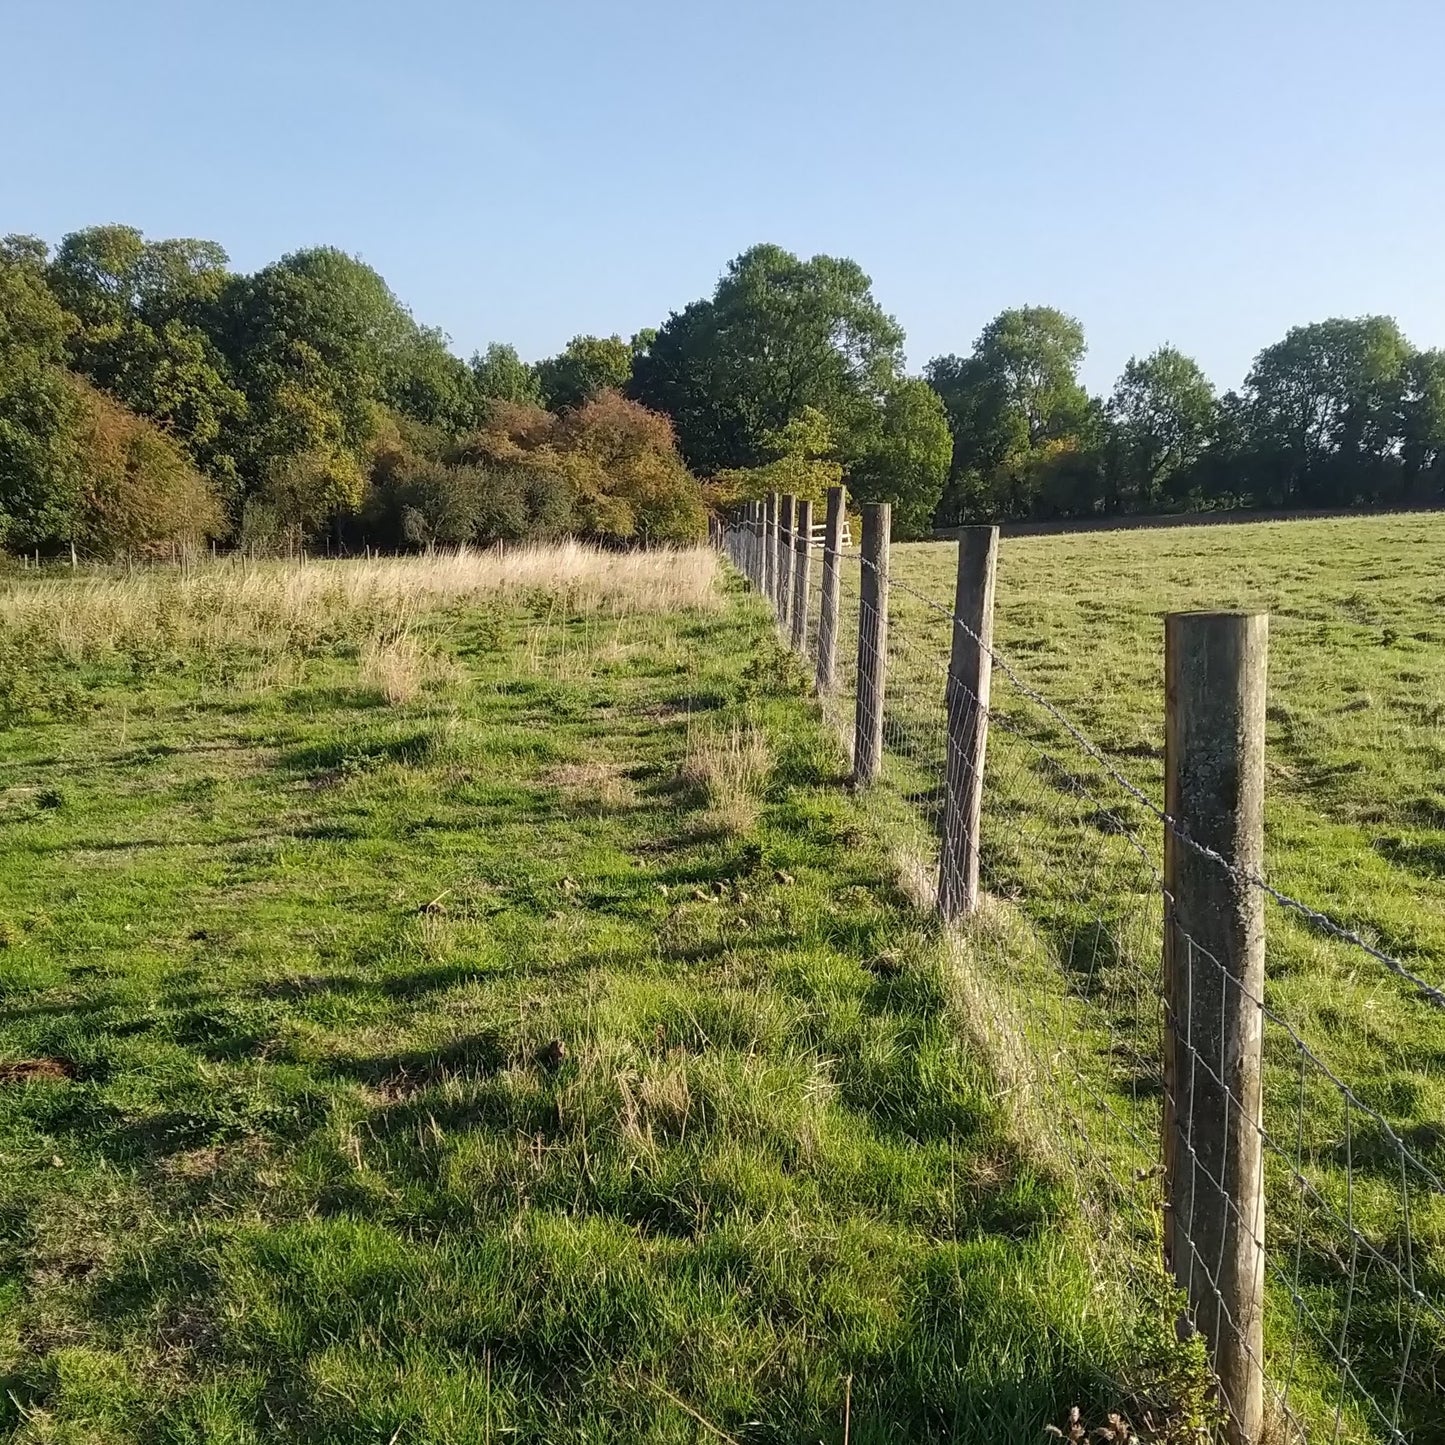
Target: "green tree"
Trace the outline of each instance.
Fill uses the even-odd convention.
[[[1194,360],[1167,344],[1143,359],[1131,358],[1116,384],[1106,409],[1109,431],[1105,510],[1150,510],[1171,494],[1171,482],[1187,477],[1200,460],[1214,429],[1218,405],[1213,387]]]
[[[451,351],[446,334],[435,327],[414,326],[383,376],[381,394],[386,403],[403,415],[456,433],[476,423],[477,398],[474,377],[468,365]]]
[[[82,410],[62,368],[67,340],[75,324],[47,287],[44,270],[47,253],[44,243],[31,237],[9,236],[0,242],[0,547],[27,548],[72,536],[79,493]]]
[[[892,503],[894,528],[902,537],[927,535],[943,490],[953,451],[953,441],[942,400],[927,382],[919,378],[901,378],[889,388],[879,413],[877,424],[849,472],[850,490],[859,501]]]
[[[1282,340],[1259,353],[1245,382],[1246,448],[1257,500],[1273,505],[1344,505],[1380,500],[1397,490],[1402,418],[1413,351],[1392,318],[1375,316],[1352,319],[1338,318],[1291,329]]]
[[[1419,504],[1439,502],[1445,494],[1445,351],[1433,349],[1413,354],[1407,365],[1401,419],[1403,475],[1402,501]]]
[[[248,491],[264,485],[281,497],[306,498],[305,515],[313,518],[318,498],[330,498],[343,507],[377,424],[379,404],[404,393],[418,347],[418,327],[377,272],[359,260],[331,247],[290,254],[253,276],[235,280],[226,299],[224,345],[243,384],[251,414],[241,460]]]
[[[604,389],[625,390],[631,380],[633,365],[633,348],[619,336],[602,337],[579,335],[572,339],[562,353],[539,363],[536,368],[538,388],[545,405],[555,411],[577,407]]]
[[[878,406],[901,369],[903,332],[872,297],[870,279],[854,261],[820,255],[805,261],[775,245],[758,245],[730,262],[711,299],[697,301],[671,316],[637,360],[631,391],[644,403],[673,417],[686,460],[696,470],[708,473],[757,466],[769,459],[770,441],[808,406],[827,418],[843,455],[852,455],[868,433]]]
[[[521,360],[515,348],[508,344],[494,342],[488,345],[485,352],[474,354],[470,364],[475,395],[481,401],[497,400],[536,404],[541,402],[541,389],[536,370]]]
[[[58,300],[79,319],[84,332],[102,332],[142,316],[151,325],[178,318],[200,326],[222,293],[230,277],[227,254],[218,243],[186,237],[149,242],[137,228],[118,225],[90,227],[64,237],[48,267],[48,278]]]
[[[158,422],[185,447],[192,460],[226,488],[236,481],[235,440],[245,416],[245,399],[233,383],[228,365],[211,338],[218,302],[230,279],[225,251],[215,242],[191,239],[149,241],[135,228],[110,224],[67,234],[47,267],[47,279],[56,298],[77,320],[68,342],[71,365],[134,412]]]
[[[1034,496],[1029,482],[1046,444],[1081,438],[1091,424],[1090,400],[1076,377],[1086,347],[1081,323],[1051,307],[1023,307],[1004,311],[985,327],[967,358],[950,355],[937,358],[925,369],[928,382],[942,398],[954,439],[953,466],[939,515],[952,522],[997,515],[1024,515],[1033,509]]]
[[[800,499],[822,504],[828,488],[841,482],[844,469],[836,459],[836,445],[827,416],[815,408],[806,407],[766,441],[773,456],[761,466],[722,470],[707,482],[708,500],[719,509],[732,506],[740,501],[762,499],[772,492],[792,495]]]

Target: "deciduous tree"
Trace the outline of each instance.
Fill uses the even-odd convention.
[[[957,521],[1001,515],[1027,514],[1033,502],[1029,479],[1044,444],[1080,438],[1090,424],[1090,400],[1076,377],[1086,347],[1081,323],[1054,308],[1029,306],[1004,311],[985,327],[968,358],[951,355],[936,358],[926,369],[927,379],[943,400],[954,439],[952,468],[941,512],[944,520]]]
[[[894,529],[902,536],[926,536],[944,488],[954,446],[942,400],[928,383],[920,378],[902,378],[890,386],[873,429],[849,472],[849,488],[859,501],[892,503]]]
[[[489,345],[484,353],[474,354],[470,364],[475,394],[481,401],[495,400],[539,404],[541,400],[541,389],[536,370],[522,361],[514,347],[508,344],[494,342]]]
[[[10,236],[0,243],[0,546],[24,549],[72,536],[78,494],[81,408],[63,370],[66,342],[74,323],[49,290],[45,278],[46,246],[32,237]]]
[[[1275,505],[1343,505],[1367,500],[1393,490],[1411,348],[1392,318],[1376,316],[1353,319],[1338,318],[1291,329],[1283,339],[1259,353],[1245,382],[1247,450],[1258,497]]]
[[[1116,384],[1106,410],[1110,431],[1107,462],[1108,488],[1105,510],[1147,510],[1160,504],[1171,492],[1171,481],[1187,476],[1204,452],[1214,428],[1217,410],[1215,390],[1195,361],[1171,346],[1162,346],[1143,359],[1131,358]]]
[[[212,338],[220,298],[230,280],[225,251],[215,242],[183,238],[149,242],[136,228],[108,224],[65,236],[47,268],[47,282],[62,306],[77,319],[68,341],[71,365],[134,412],[161,424],[222,487],[233,488],[237,478],[235,449],[246,412],[245,398],[233,383],[230,368]]]
[[[636,366],[632,394],[674,418],[684,455],[695,469],[709,473],[767,462],[773,439],[809,406],[825,416],[843,454],[848,455],[901,368],[903,332],[872,296],[870,279],[854,261],[820,255],[805,261],[775,245],[757,245],[731,262],[711,299],[699,301],[670,316]]]
[[[187,454],[166,432],[77,377],[72,379],[81,407],[80,481],[72,539],[83,554],[101,558],[165,553],[177,545],[193,548],[226,531],[224,511],[211,483],[195,468]]]
[[[603,337],[580,335],[572,339],[562,353],[539,363],[536,369],[538,388],[546,405],[556,411],[579,406],[604,389],[625,389],[631,379],[633,364],[633,348],[619,336]]]

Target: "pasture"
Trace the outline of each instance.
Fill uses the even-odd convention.
[[[1070,1136],[1079,1165],[1136,1207],[1133,1252],[1142,1258],[1158,1247],[1150,1178],[1158,1163],[1161,822],[1129,789],[1160,805],[1163,792],[1163,614],[1215,607],[1267,610],[1271,616],[1265,868],[1270,885],[1348,928],[1436,989],[1445,979],[1445,518],[1423,515],[1004,538],[998,557],[992,713],[981,842],[989,908],[966,934],[961,966],[976,973],[970,996],[995,1037],[1028,1039],[1038,1130]],[[1445,1343],[1439,1312],[1445,1293],[1445,1014],[1426,993],[1360,948],[1327,935],[1294,908],[1269,900],[1266,912],[1266,1354],[1275,1395],[1311,1433],[1361,1440],[1431,1432]],[[892,548],[886,791],[923,855],[931,853],[943,770],[943,677],[948,655],[956,548],[943,542]],[[857,565],[846,567],[842,636],[850,646],[857,627]],[[851,679],[832,713],[849,720]]]
[[[985,1058],[969,1042],[946,957],[903,893],[871,814],[840,787],[846,767],[761,608],[704,553],[602,555],[571,548],[482,557],[10,575],[0,581],[0,1221],[0,1419],[16,1441],[374,1442],[1017,1439],[1080,1403],[1091,1421],[1121,1403],[1186,1429],[1199,1412],[1197,1355],[1174,1345],[1171,1326],[1110,1289],[1076,1182],[1017,1122]]]
[[[986,908],[947,936],[927,916],[955,549],[939,542],[894,547],[884,783],[857,794],[826,718],[847,719],[850,681],[820,709],[760,600],[708,553],[603,555],[579,548],[359,562],[8,575],[0,581],[0,1249],[5,1428],[25,1441],[890,1440],[1031,1438],[1077,1403],[1091,1423],[1122,1407],[1153,1441],[1189,1440],[1208,1418],[1197,1346],[1178,1346],[1158,1253],[1158,822],[1119,779],[1155,800],[1163,787],[1162,614],[1187,607],[1254,606],[1271,612],[1267,877],[1439,987],[1445,978],[1445,522],[1423,516],[1004,539],[983,837]],[[1445,1344],[1428,1300],[1445,1298],[1445,1208],[1429,1178],[1445,1169],[1445,1014],[1382,963],[1273,902],[1267,917],[1267,1358],[1273,1395],[1313,1438],[1429,1438]],[[856,566],[846,570],[842,655],[856,636]]]

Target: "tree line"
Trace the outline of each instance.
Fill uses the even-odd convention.
[[[1295,328],[1258,354],[1240,390],[1218,395],[1196,362],[1170,345],[1128,362],[1108,398],[1090,397],[1076,377],[1086,344],[1079,322],[1049,307],[1007,310],[985,327],[969,355],[937,357],[926,372],[947,408],[955,444],[948,480],[937,510],[942,523],[1002,518],[1064,518],[1225,508],[1368,508],[1436,505],[1445,499],[1445,351],[1414,349],[1390,317],[1339,318]]]
[[[902,535],[969,520],[1070,517],[1228,507],[1371,507],[1433,504],[1445,496],[1445,352],[1415,350],[1389,318],[1338,319],[1297,328],[1259,354],[1239,391],[1219,395],[1195,362],[1169,345],[1129,362],[1108,397],[1090,396],[1077,377],[1086,342],[1079,322],[1050,307],[1011,308],[989,322],[967,354],[936,357],[918,377],[904,366],[903,333],[856,262],[757,245],[730,262],[713,291],[630,338],[578,336],[559,354],[531,365],[500,341],[463,362],[439,330],[418,323],[373,268],[333,247],[298,251],[252,274],[237,273],[214,241],[148,239],[131,227],[101,225],[68,235],[54,248],[31,236],[0,241],[0,545],[114,556],[220,539],[268,548],[318,542],[397,549],[574,534],[613,544],[691,541],[708,514],[776,489],[814,498],[842,479],[856,500],[890,501]]]
[[[617,338],[578,338],[559,356],[528,367],[510,346],[495,345],[464,363],[439,330],[418,324],[373,268],[333,247],[299,251],[250,275],[233,272],[220,245],[199,239],[148,240],[134,228],[104,225],[67,235],[53,251],[36,237],[10,236],[0,243],[0,544],[12,550],[75,548],[90,556],[154,553],[219,538],[269,550],[330,540],[339,546],[399,548],[579,534],[608,543],[692,541],[706,526],[702,488],[682,460],[669,420],[622,394],[632,369],[632,347]]]

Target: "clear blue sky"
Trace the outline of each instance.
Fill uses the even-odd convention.
[[[1393,313],[1417,345],[1445,345],[1445,7],[1436,0],[874,0],[508,0],[291,0],[5,0],[0,227],[56,238],[84,224],[125,220],[150,234],[216,238],[244,270],[311,243],[334,243],[375,264],[420,320],[443,327],[463,355],[493,339],[513,341],[529,359],[557,351],[574,332],[629,333],[710,290],[727,259],[758,240],[855,257],[907,332],[910,364],[969,346],[984,322],[1006,304],[1054,303],[1082,319],[1090,342],[1085,381],[1104,390],[1127,358],[1167,339],[1195,354],[1221,387],[1238,384],[1253,354],[1294,324],[1337,314]]]

